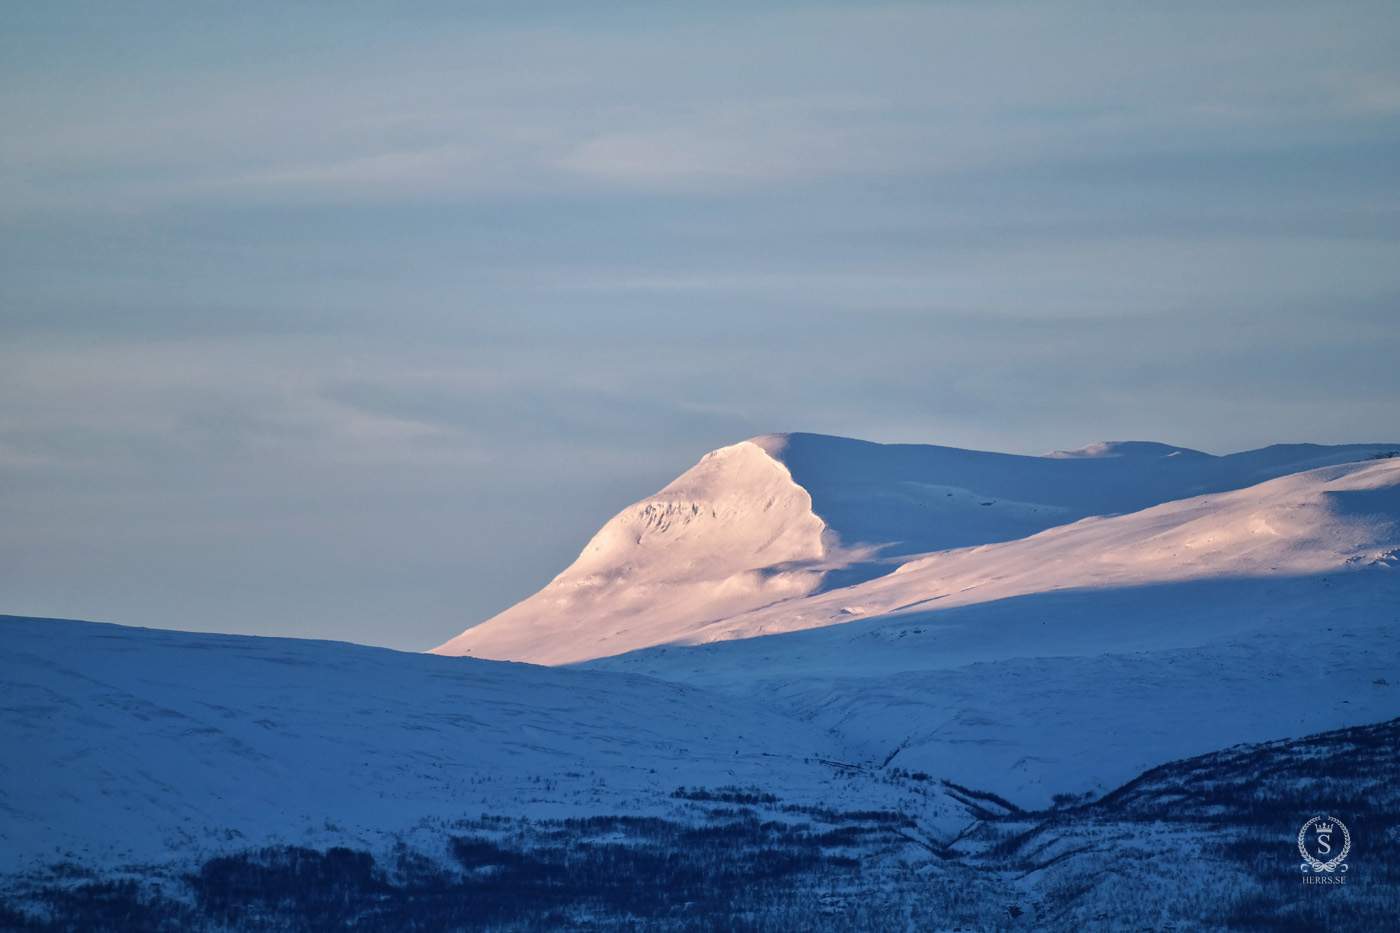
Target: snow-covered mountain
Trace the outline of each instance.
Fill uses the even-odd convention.
[[[1395,445],[1284,445],[1222,457],[1158,444],[1118,442],[1035,458],[918,446],[887,446],[813,435],[766,436],[715,452],[668,488],[624,511],[600,532],[578,561],[543,591],[436,650],[635,673],[714,689],[776,708],[842,738],[851,759],[933,773],[1040,807],[1056,794],[1102,792],[1155,765],[1243,741],[1264,741],[1400,717],[1400,644],[1391,639],[1400,619],[1400,464]],[[1326,670],[1326,695],[1300,704],[1295,697]],[[762,587],[769,578],[787,581],[787,589]]]
[[[714,452],[671,485],[608,522],[575,563],[538,594],[436,650],[440,657],[328,642],[164,632],[82,622],[0,618],[0,930],[296,930],[755,929],[1260,929],[1261,917],[1284,916],[1299,929],[1380,930],[1400,905],[1400,824],[1391,814],[1400,777],[1400,468],[1399,445],[1283,446],[1222,457],[1156,444],[1118,442],[1034,458],[796,434],[765,436]],[[1358,839],[1356,875],[1336,905],[1297,898],[1297,826],[1322,811],[1347,822]]]
[[[1208,577],[1279,574],[1333,568],[1393,550],[1393,503],[1384,499],[1395,483],[1400,462],[1366,459],[1396,449],[1386,445],[1283,445],[1222,457],[1159,444],[1114,442],[1037,458],[918,445],[883,445],[818,435],[768,435],[715,451],[665,489],[631,506],[606,524],[574,563],[537,594],[433,650],[437,653],[556,664],[590,660],[662,644],[694,644],[812,627],[940,599],[951,605],[1086,585],[1129,585]],[[1233,499],[1209,498],[1285,476],[1359,461],[1341,473],[1320,473]],[[1086,528],[1074,524],[1082,519],[1131,513],[1179,500],[1182,504]],[[1382,518],[1368,526],[1363,499],[1372,501]]]

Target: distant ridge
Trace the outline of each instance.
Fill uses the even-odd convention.
[[[1055,451],[1045,455],[1047,458],[1064,459],[1088,459],[1130,457],[1137,458],[1151,458],[1181,456],[1202,458],[1212,456],[1200,451],[1152,442],[1100,442],[1073,450]]]

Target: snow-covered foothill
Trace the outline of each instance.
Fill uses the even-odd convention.
[[[115,866],[193,859],[220,850],[278,844],[375,848],[417,826],[494,813],[536,818],[615,813],[670,813],[676,787],[781,784],[785,798],[827,800],[835,773],[808,760],[839,758],[841,745],[819,731],[744,700],[644,677],[422,655],[334,642],[174,632],[70,621],[0,617],[0,854],[0,874],[54,862]]]

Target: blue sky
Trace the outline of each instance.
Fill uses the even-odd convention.
[[[767,431],[802,430],[1036,454],[1105,439],[1152,439],[1222,453],[1280,442],[1372,442],[1400,437],[1400,7],[1386,3],[424,3],[8,3],[0,20],[0,611],[171,627],[340,638],[415,650],[432,646],[527,595],[564,567],[603,521],[719,446]]]

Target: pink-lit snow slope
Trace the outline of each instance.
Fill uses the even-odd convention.
[[[573,564],[536,595],[435,649],[435,653],[556,664],[586,661],[659,645],[698,644],[806,629],[904,611],[915,605],[925,610],[1072,588],[1312,573],[1394,561],[1400,459],[1375,459],[1400,445],[1281,445],[1222,457],[1151,442],[1108,443],[1032,457],[919,445],[887,445],[809,434],[767,435],[713,452],[662,491],[633,505],[607,523]]]

